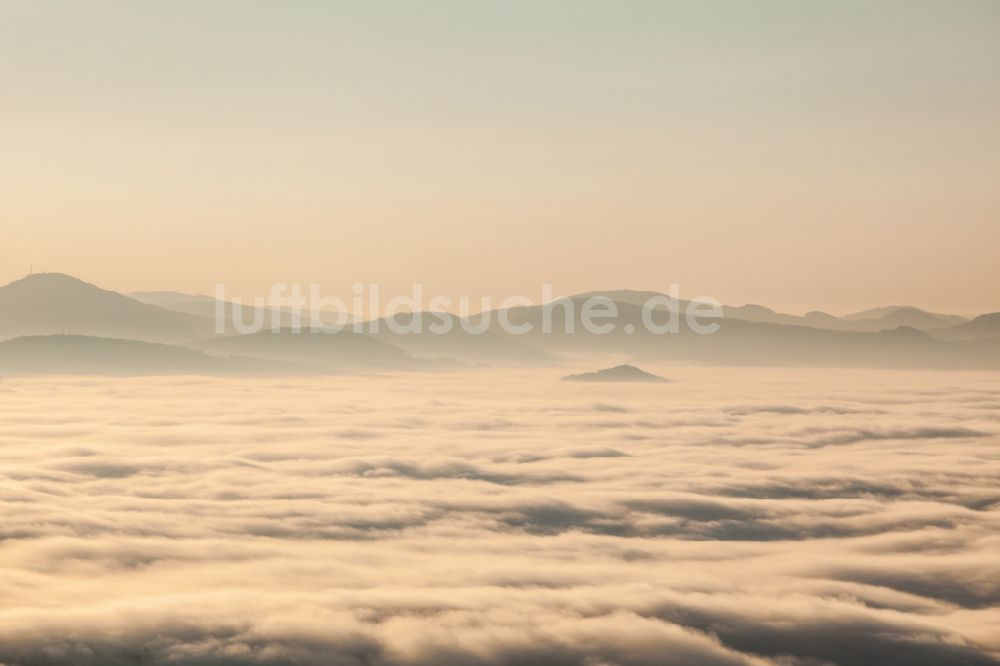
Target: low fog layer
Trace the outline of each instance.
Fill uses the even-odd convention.
[[[80,666],[128,664],[373,664],[389,666],[454,664],[639,665],[1000,664],[1000,418],[1000,383],[988,373],[650,368],[670,383],[610,385],[559,381],[560,372],[534,370],[280,379],[54,378],[0,379],[0,663]]]

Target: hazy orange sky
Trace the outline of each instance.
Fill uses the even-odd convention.
[[[348,294],[353,282],[379,282],[388,294],[420,281],[429,293],[536,297],[543,282],[564,293],[603,288],[663,289],[678,282],[684,296],[709,295],[731,304],[754,302],[793,312],[817,308],[839,313],[877,305],[905,303],[966,314],[1000,310],[1000,2],[533,2],[329,3],[317,2],[91,3],[6,0],[0,4],[0,277],[4,284],[34,269],[65,272],[116,290],[161,289],[208,292],[220,281],[242,295],[264,294],[273,281],[320,283],[331,294]]]

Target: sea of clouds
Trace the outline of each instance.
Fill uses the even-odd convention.
[[[236,665],[733,665],[811,666],[1000,664],[1000,376],[984,373],[661,368],[673,381],[667,384],[560,383],[557,372],[536,370],[278,379],[142,378],[3,378],[0,383],[0,665],[113,666],[120,664]]]

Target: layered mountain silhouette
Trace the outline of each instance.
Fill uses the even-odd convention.
[[[932,331],[934,335],[943,339],[954,340],[979,340],[1000,339],[1000,311],[981,315],[969,321],[950,328]]]
[[[495,310],[465,320],[455,315],[439,312],[399,313],[390,318],[382,318],[366,324],[365,329],[373,337],[401,348],[415,356],[430,358],[446,358],[473,365],[525,366],[552,363],[558,358],[552,354],[527,343],[519,336],[506,333],[497,324],[498,318]]]
[[[798,316],[779,313],[759,305],[747,305],[736,307],[724,307],[724,317],[764,323],[772,323],[807,326],[835,330],[875,332],[905,326],[922,330],[928,330],[951,326],[968,321],[956,315],[944,315],[931,313],[915,307],[907,306],[895,306],[865,311],[842,317],[838,317],[821,311],[811,311],[802,316]]]
[[[215,325],[217,302],[212,297],[171,292],[139,292],[129,297],[59,273],[34,274],[0,288],[0,349],[0,372],[197,372],[202,373],[330,371],[339,372],[437,369],[458,365],[547,365],[594,358],[706,364],[953,368],[1000,368],[1000,313],[985,314],[970,321],[909,306],[878,308],[840,317],[817,311],[801,316],[779,313],[760,305],[724,306],[721,317],[700,320],[718,327],[710,336],[697,333],[680,315],[670,333],[651,332],[643,319],[643,304],[660,293],[623,290],[587,293],[542,305],[487,312],[465,319],[443,312],[408,313],[363,323],[359,332],[350,325],[333,334],[290,331],[282,313],[275,333],[269,317],[262,332],[237,336],[229,325],[220,336]],[[596,295],[617,314],[600,320],[611,330],[603,335],[585,330],[581,316],[586,300]],[[514,325],[533,329],[520,336],[500,325],[501,315]],[[654,308],[652,324],[665,325],[669,321],[666,310]],[[243,308],[244,321],[271,314]],[[223,306],[231,322],[232,303]],[[679,303],[682,314],[689,303]]]
[[[902,325],[909,325],[919,328],[918,323],[923,323],[930,327],[942,323],[947,326],[953,326],[969,321],[965,318],[957,315],[936,313],[929,312],[912,306],[898,305],[875,308],[846,315],[841,318],[848,321],[862,321],[881,320],[890,322],[894,321]]]
[[[300,364],[319,366],[333,370],[343,371],[366,370],[433,369],[436,365],[431,361],[411,356],[403,349],[366,335],[344,330],[333,333],[315,333],[285,328],[278,331],[265,330],[257,333],[223,337],[195,343],[193,347],[215,355],[250,357],[292,362]]]
[[[215,298],[202,294],[192,294],[168,290],[166,291],[139,291],[126,293],[128,297],[141,302],[166,308],[184,311],[193,303],[204,303],[215,304]]]
[[[205,338],[213,334],[213,321],[207,318],[167,310],[140,302],[116,292],[105,290],[67,275],[55,273],[41,273],[29,276],[0,288],[0,339],[29,335],[73,334],[159,342],[186,342]]]
[[[748,304],[740,306],[722,306],[724,318],[765,323],[805,326],[835,330],[876,332],[906,326],[923,330],[938,329],[958,325],[969,320],[957,315],[932,313],[912,306],[889,306],[862,311],[839,317],[820,311],[811,311],[802,316],[780,313],[761,305]],[[666,294],[653,291],[618,290],[588,292],[571,298],[576,299],[600,295],[617,302],[641,307],[652,298],[667,298]],[[678,300],[678,307],[684,311],[690,301]]]
[[[189,294],[172,291],[148,291],[144,292],[132,292],[127,295],[138,301],[165,309],[215,320],[220,311],[224,313],[223,322],[223,334],[231,335],[239,333],[233,322],[240,321],[246,328],[259,321],[264,329],[292,327],[296,325],[296,317],[299,326],[307,326],[315,315],[318,324],[331,327],[353,321],[348,317],[339,322],[334,314],[329,312],[304,312],[294,313],[289,309],[280,309],[276,311],[270,308],[261,308],[248,303],[237,304],[231,301],[219,301],[213,297],[200,294]]]
[[[608,321],[615,325],[607,334],[588,333],[584,328],[581,313],[585,299],[574,297],[544,305],[512,309],[509,316],[512,322],[531,324],[533,332],[522,337],[525,343],[549,352],[580,357],[600,355],[635,360],[665,360],[706,364],[836,366],[849,367],[882,367],[963,368],[1000,367],[1000,358],[981,345],[962,344],[938,338],[909,326],[871,332],[828,329],[809,326],[766,323],[726,317],[701,320],[718,326],[714,333],[705,336],[691,329],[682,315],[677,318],[676,332],[660,334],[650,331],[644,323],[641,306],[620,302],[614,303],[619,316]],[[666,325],[669,320],[667,313],[654,311],[653,324]],[[551,333],[540,333],[547,319],[551,324]]]
[[[0,373],[21,374],[159,375],[166,374],[283,374],[309,372],[309,366],[246,358],[221,358],[190,349],[165,344],[77,335],[49,335],[45,336],[26,336],[0,342]]]

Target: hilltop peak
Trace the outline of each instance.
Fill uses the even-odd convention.
[[[55,272],[42,272],[38,273],[31,273],[0,288],[6,289],[11,287],[26,286],[72,285],[80,286],[83,285],[97,289],[97,287],[78,278],[67,274]]]
[[[155,342],[169,342],[184,341],[208,337],[214,328],[211,320],[182,313],[172,312],[139,302],[117,292],[106,290],[72,276],[61,273],[33,273],[0,288],[0,340],[25,335],[73,334],[102,337],[125,338]]]
[[[624,364],[615,367],[603,369],[593,372],[564,376],[563,381],[601,381],[614,382],[618,381],[627,382],[668,382],[666,378],[647,372],[633,365]]]

